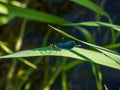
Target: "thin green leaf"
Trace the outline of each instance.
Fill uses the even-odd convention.
[[[37,11],[29,9],[19,7],[10,5],[9,4],[1,3],[1,4],[4,9],[3,8],[1,13],[6,14],[11,14],[17,16],[15,17],[20,17],[26,19],[38,21],[43,22],[57,24],[64,24],[68,22],[56,16],[40,11]]]
[[[38,67],[25,59],[21,58],[18,58],[18,60],[19,60],[25,64],[35,69]],[[0,45],[3,50],[8,53],[11,54],[14,52],[8,48],[5,44],[4,42],[0,41]]]
[[[95,63],[102,65],[103,65],[117,69],[119,69],[120,71],[120,65],[110,58],[105,55],[101,53],[90,50],[88,50],[80,48],[74,48],[69,50],[63,49],[56,50],[55,48],[55,50],[48,47],[44,48],[39,48],[31,50],[27,50],[18,52],[15,53],[10,55],[2,56],[0,58],[9,58],[24,57],[39,56],[60,56],[73,58],[82,60],[90,62]]]
[[[97,13],[106,17],[108,17],[108,14],[101,8],[100,7],[89,0],[71,0],[71,1],[86,7],[91,10]]]
[[[84,41],[78,39],[60,30],[56,28],[49,25],[49,26],[58,32],[66,36],[67,37],[77,41],[81,43],[85,44],[94,48],[103,53],[111,58],[113,58],[111,59],[120,65],[120,54],[111,50],[105,48],[95,45],[88,43]]]
[[[100,51],[109,57],[113,60],[120,65],[120,55],[115,54],[104,50],[102,50],[98,48],[99,52]]]
[[[120,43],[114,43],[116,44],[112,44],[104,46],[105,48],[114,49],[119,48],[120,47]]]
[[[92,1],[88,0],[70,0],[78,4],[88,8],[89,9],[97,13],[98,14],[99,14],[106,17],[108,19],[109,23],[111,23],[112,25],[113,22],[111,18],[108,13],[101,8],[96,4],[95,5]],[[111,29],[112,37],[111,43],[115,43],[115,31],[114,33],[113,29]]]
[[[76,60],[75,60],[71,62],[64,67],[64,71],[68,71],[69,70],[75,66],[77,65],[81,65],[81,67],[84,63],[84,61]]]
[[[87,22],[83,22],[77,23],[65,24],[65,26],[70,26],[68,25],[73,26],[89,26],[102,27],[109,27],[114,29],[118,31],[120,31],[120,26],[108,23],[104,22],[96,21],[91,21]]]
[[[85,39],[86,37],[87,42],[95,44],[93,43],[95,43],[94,39],[89,31],[89,30],[86,29],[82,27],[75,26],[75,28],[77,28],[82,34],[83,36],[84,34]]]

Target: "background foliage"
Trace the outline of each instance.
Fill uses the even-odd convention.
[[[102,1],[96,0],[69,0],[71,1],[65,0],[27,0],[0,0],[0,55],[10,54],[12,55],[4,56],[0,57],[0,62],[1,66],[0,67],[0,89],[3,90],[57,90],[92,90],[119,90],[120,86],[120,77],[119,79],[120,74],[119,69],[120,71],[120,58],[119,49],[120,45],[119,40],[120,42],[120,31],[119,20],[116,13],[116,15],[107,12],[104,8],[105,6],[106,8],[110,1],[100,0]],[[47,47],[51,43],[57,43],[66,41],[68,40],[75,40],[77,44],[81,44],[81,48],[74,48],[71,50],[66,50],[62,49],[58,50]],[[29,49],[30,50],[22,51],[21,50]],[[39,57],[30,57],[32,56],[41,56]],[[55,57],[59,55],[61,57]],[[65,58],[69,56],[71,58]],[[6,57],[8,59],[2,59]],[[32,48],[37,48],[35,49],[30,49]],[[115,22],[113,25],[113,21]],[[52,55],[53,57],[49,57]],[[27,57],[29,58],[22,58]],[[117,6],[120,7],[120,5]]]

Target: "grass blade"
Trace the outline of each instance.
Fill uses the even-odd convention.
[[[120,54],[111,50],[105,48],[95,45],[85,42],[74,37],[58,29],[51,26],[49,26],[58,32],[69,38],[70,38],[79,42],[85,44],[94,48],[106,55],[110,57],[111,58],[113,58],[111,59],[120,65]]]
[[[119,69],[120,71],[120,65],[113,60],[102,53],[93,51],[92,50],[88,50],[81,48],[74,48],[70,50],[63,49],[57,50],[52,50],[51,48],[47,47],[45,48],[40,48],[29,50],[22,51],[18,52],[15,53],[10,55],[2,56],[0,58],[11,58],[24,57],[39,56],[61,56],[66,57],[73,58],[86,61],[99,64],[102,65],[103,65],[117,69]]]
[[[40,11],[37,11],[29,9],[19,7],[10,5],[9,4],[1,3],[1,4],[4,9],[3,8],[1,13],[8,15],[7,14],[9,15],[10,14],[14,15],[14,17],[18,17],[26,19],[38,21],[43,22],[55,24],[64,24],[68,22],[66,21],[65,20],[53,15]]]
[[[70,26],[68,25],[73,26],[88,26],[101,27],[109,27],[115,29],[115,30],[120,31],[120,26],[108,23],[104,22],[96,21],[90,21],[86,22],[83,22],[77,23],[65,24],[65,26]]]
[[[108,17],[108,14],[102,9],[100,7],[89,0],[71,0],[71,1],[86,7],[91,10],[97,13],[106,17]]]

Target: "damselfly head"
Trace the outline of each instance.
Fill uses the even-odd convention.
[[[55,49],[53,48],[57,48],[56,44],[50,44],[50,46],[49,44],[50,48]]]

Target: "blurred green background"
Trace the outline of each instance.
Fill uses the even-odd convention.
[[[10,54],[14,52],[34,48],[45,47],[52,43],[57,43],[66,41],[70,39],[52,30],[48,25],[52,25],[76,37],[81,40],[113,50],[119,52],[120,50],[120,32],[114,31],[110,28],[104,27],[91,27],[86,26],[82,27],[68,26],[62,26],[69,22],[79,23],[77,22],[96,21],[100,21],[107,22],[113,24],[120,25],[120,0],[0,0],[0,55]],[[95,64],[82,61],[75,60],[70,58],[58,57],[50,57],[44,56],[46,57],[39,57],[19,58],[19,60],[15,59],[0,59],[0,90],[120,90],[120,71],[115,69]],[[81,45],[82,48],[93,49],[85,45]],[[31,63],[35,64],[32,67]],[[29,62],[30,66],[28,64]]]

